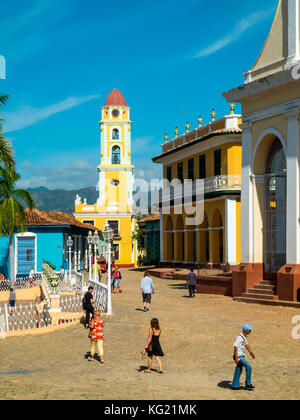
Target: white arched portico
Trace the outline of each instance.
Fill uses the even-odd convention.
[[[276,282],[277,296],[280,300],[297,300],[297,292],[300,286],[300,207],[299,203],[300,191],[299,173],[300,151],[300,126],[299,122],[300,102],[300,80],[294,77],[293,66],[300,63],[299,13],[300,9],[300,0],[280,0],[271,30],[266,42],[255,64],[245,75],[245,84],[223,94],[229,102],[241,102],[243,119],[243,153],[242,176],[241,217],[241,264],[238,271],[233,274],[233,296],[240,296],[264,279],[264,270],[276,270],[265,278]],[[271,254],[274,258],[273,267],[268,266],[273,259],[266,260],[266,240],[271,241]],[[271,232],[275,232],[275,236],[266,236]],[[277,235],[276,228],[281,232]],[[275,299],[273,295],[268,298]]]
[[[253,257],[255,263],[264,263],[264,272],[277,272],[282,266],[286,264],[286,212],[287,205],[286,198],[286,142],[282,134],[274,128],[270,128],[263,131],[255,144],[251,164],[251,175],[250,180],[253,189],[252,196],[253,213],[252,230]]]

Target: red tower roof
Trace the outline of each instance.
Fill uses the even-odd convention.
[[[126,101],[124,97],[120,91],[116,89],[114,89],[108,96],[106,101],[105,106],[123,106],[127,107],[127,105]]]

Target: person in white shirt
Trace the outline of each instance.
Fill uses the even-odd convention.
[[[147,312],[150,310],[151,300],[151,291],[154,295],[154,287],[152,279],[149,277],[147,272],[146,272],[143,279],[141,280],[140,289],[140,295],[141,293],[143,297],[144,311]]]
[[[34,280],[34,277],[35,273],[32,266],[31,268],[30,266],[29,281],[30,287],[33,287],[34,283],[33,284]]]
[[[232,384],[232,390],[241,390],[240,383],[240,378],[244,367],[246,371],[246,390],[253,390],[256,388],[252,384],[252,368],[249,362],[245,358],[246,354],[246,350],[248,351],[253,359],[255,359],[255,355],[252,351],[248,343],[247,338],[251,333],[253,329],[250,325],[247,324],[242,327],[243,332],[237,336],[234,345],[234,355],[233,357],[236,364],[236,368],[234,378]]]

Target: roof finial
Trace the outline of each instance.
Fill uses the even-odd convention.
[[[187,134],[189,132],[190,126],[189,122],[187,122],[186,126],[185,126]]]
[[[212,120],[213,121],[215,121],[216,115],[215,109],[213,109],[211,114]]]
[[[234,115],[235,114],[234,110],[235,112],[235,104],[232,102],[230,105],[231,115]]]
[[[166,143],[168,141],[168,137],[167,132],[164,137]]]
[[[202,125],[203,120],[202,116],[199,116],[198,121],[199,129]]]
[[[178,127],[176,127],[175,130],[175,138],[177,138],[179,133]]]

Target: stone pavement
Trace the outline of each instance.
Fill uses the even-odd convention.
[[[121,285],[124,293],[113,296],[113,317],[105,319],[105,364],[89,363],[85,357],[90,348],[87,332],[80,326],[42,336],[14,338],[0,341],[1,362],[0,371],[0,399],[139,399],[197,399],[300,399],[300,340],[292,339],[292,318],[300,313],[297,309],[266,307],[235,302],[230,298],[219,296],[199,295],[194,299],[187,298],[188,291],[182,281],[153,279],[156,289],[150,314],[142,312],[141,298],[138,292],[140,279],[144,274],[136,270],[122,270],[123,278]],[[257,356],[257,360],[253,362],[254,374],[253,382],[258,388],[252,393],[245,391],[233,392],[228,388],[234,372],[233,353],[233,342],[241,327],[246,321],[255,327],[250,343]],[[161,343],[166,356],[163,360],[164,376],[156,372],[157,366],[155,361],[151,375],[142,373],[147,363],[141,359],[140,352],[146,343],[151,317],[159,318],[162,330]]]

